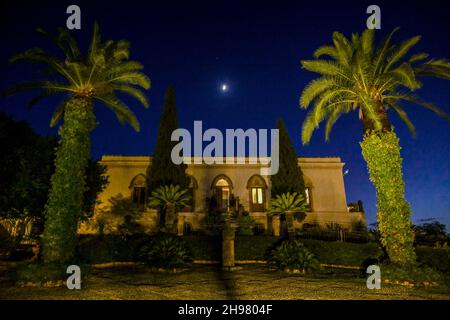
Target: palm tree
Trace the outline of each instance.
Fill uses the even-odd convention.
[[[278,215],[283,216],[285,220],[287,225],[288,233],[289,238],[292,239],[294,235],[294,227],[293,223],[294,217],[294,213],[304,213],[308,211],[308,206],[302,194],[296,193],[292,193],[288,192],[277,196],[273,199],[271,199],[268,210],[268,215]]]
[[[392,262],[404,265],[415,263],[409,205],[404,196],[404,185],[402,175],[400,151],[398,139],[393,130],[388,113],[394,111],[414,134],[415,128],[400,103],[405,102],[420,105],[450,120],[446,113],[434,105],[424,101],[412,93],[423,85],[418,78],[429,76],[450,80],[450,61],[443,59],[428,59],[428,54],[420,53],[405,57],[420,40],[420,36],[413,37],[399,44],[391,44],[391,38],[398,29],[396,27],[378,47],[374,45],[374,30],[365,30],[361,35],[353,34],[350,40],[337,31],[333,35],[333,45],[322,46],[315,51],[313,60],[301,61],[303,69],[320,74],[319,78],[312,81],[304,88],[300,100],[301,107],[305,109],[312,106],[304,121],[302,131],[302,144],[309,143],[312,133],[325,120],[325,139],[328,140],[332,127],[339,117],[352,111],[357,111],[363,127],[362,153],[367,163],[370,177],[377,190],[377,199],[379,228],[382,238],[382,243],[385,247]]]
[[[166,185],[158,188],[152,192],[148,202],[148,206],[152,208],[159,208],[161,216],[160,224],[165,226],[163,228],[170,232],[174,232],[177,225],[177,214],[180,209],[184,208],[189,207],[192,199],[188,189],[184,189],[177,185]]]
[[[63,94],[62,102],[56,109],[49,125],[54,126],[63,118],[63,123],[59,129],[60,139],[55,162],[56,168],[51,180],[51,189],[46,209],[46,220],[43,238],[43,250],[44,262],[67,263],[72,259],[76,243],[77,222],[80,215],[83,195],[85,188],[85,172],[90,152],[90,134],[95,126],[94,101],[100,102],[112,110],[122,124],[128,122],[135,130],[139,131],[139,123],[132,111],[115,94],[119,92],[127,94],[135,98],[147,108],[148,104],[145,94],[140,90],[150,88],[150,80],[141,71],[144,67],[138,62],[129,60],[129,43],[125,41],[101,41],[98,25],[94,24],[93,33],[87,53],[83,54],[80,50],[76,41],[65,29],[60,28],[55,36],[40,29],[38,31],[52,41],[63,53],[62,58],[54,56],[40,48],[34,48],[16,55],[11,59],[12,63],[24,61],[41,65],[44,79],[17,85],[6,92],[7,95],[29,90],[39,91],[39,95],[31,101],[29,105],[34,105],[43,98],[56,94]]]

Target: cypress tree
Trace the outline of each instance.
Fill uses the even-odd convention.
[[[271,180],[272,184],[271,189],[271,194],[272,198],[283,193],[292,192],[299,193],[305,197],[305,186],[302,171],[298,164],[298,157],[288,133],[283,120],[280,117],[277,121],[277,128],[279,131],[279,172],[275,175],[271,176]]]
[[[170,85],[165,92],[163,112],[161,116],[156,145],[152,160],[152,162],[147,169],[147,181],[148,195],[157,188],[164,185],[179,185],[183,188],[187,188],[189,184],[189,180],[185,172],[187,167],[185,164],[175,165],[171,159],[171,154],[172,148],[178,143],[175,141],[171,142],[171,136],[173,131],[178,128],[178,117],[176,107],[176,100],[175,89]]]

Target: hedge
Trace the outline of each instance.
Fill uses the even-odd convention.
[[[441,248],[423,247],[417,247],[416,252],[419,264],[425,266],[430,267],[438,271],[445,273],[450,273],[450,249]]]
[[[82,262],[91,263],[97,263],[121,261],[135,261],[137,252],[142,245],[150,240],[152,236],[144,235],[136,235],[125,240],[119,236],[106,235],[101,238],[97,236],[84,236],[80,238],[78,249],[78,256]],[[372,242],[360,244],[354,243],[300,239],[304,244],[316,257],[320,263],[355,266],[362,266],[370,259],[379,259],[382,255],[382,251],[377,243]],[[279,241],[277,237],[267,236],[237,236],[235,240],[235,260],[266,260],[267,250]],[[196,234],[183,237],[191,251],[195,260],[221,260],[221,237]],[[420,265],[427,266],[446,273],[450,273],[450,250],[427,247],[417,247],[416,251]]]

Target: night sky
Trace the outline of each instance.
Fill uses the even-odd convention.
[[[369,223],[375,221],[375,190],[370,182],[359,145],[363,131],[356,113],[341,118],[335,126],[329,142],[325,143],[323,128],[315,133],[309,146],[302,146],[300,139],[301,125],[306,112],[300,109],[298,100],[303,87],[316,76],[300,68],[300,59],[310,59],[314,50],[321,45],[331,44],[332,31],[339,31],[348,36],[353,32],[360,32],[366,27],[366,6],[375,3],[380,6],[382,29],[377,34],[377,40],[397,26],[402,27],[393,40],[400,41],[417,34],[424,36],[413,53],[424,51],[437,58],[450,58],[450,5],[448,1],[392,2],[378,1],[311,1],[307,2],[253,1],[182,1],[178,2],[126,1],[14,1],[7,0],[0,3],[0,31],[2,42],[0,53],[0,91],[15,83],[31,79],[36,69],[27,65],[9,65],[8,60],[13,54],[35,46],[51,49],[51,45],[34,31],[38,26],[53,32],[57,26],[64,26],[67,18],[66,9],[69,4],[79,4],[82,12],[82,29],[73,33],[85,44],[90,37],[93,21],[98,20],[103,39],[128,39],[132,45],[131,57],[144,63],[146,74],[152,79],[152,87],[148,94],[151,108],[145,109],[133,100],[127,100],[140,121],[142,129],[138,134],[129,126],[121,126],[111,111],[100,105],[96,106],[97,126],[92,137],[92,154],[96,159],[105,154],[146,155],[153,153],[165,87],[172,83],[175,87],[181,128],[193,129],[193,120],[203,120],[203,128],[218,128],[224,132],[226,128],[274,128],[277,117],[283,117],[299,156],[340,156],[349,172],[345,177],[348,202],[360,200],[364,202]],[[450,124],[429,111],[414,105],[407,105],[407,110],[417,129],[417,138],[411,137],[405,125],[392,115],[395,129],[401,140],[407,198],[412,205],[414,222],[434,217],[450,226],[450,174],[449,170],[450,148]],[[30,111],[26,106],[31,94],[22,95],[0,99],[0,109],[20,120],[28,120],[40,134],[56,134],[56,130],[49,128],[48,124],[57,101],[48,99]],[[426,79],[419,94],[426,100],[434,103],[450,113],[450,82]],[[230,89],[223,93],[220,86],[226,82]]]

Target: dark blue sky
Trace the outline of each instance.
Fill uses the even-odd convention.
[[[315,133],[309,146],[301,146],[300,132],[305,113],[297,104],[302,88],[316,76],[301,69],[299,60],[311,58],[313,52],[318,46],[331,43],[332,31],[340,31],[347,35],[364,30],[367,17],[366,8],[373,2],[353,1],[266,2],[262,1],[187,1],[158,3],[130,0],[123,2],[107,1],[6,1],[0,4],[0,32],[3,45],[0,51],[0,91],[10,85],[32,77],[34,69],[28,65],[10,66],[7,61],[13,54],[37,45],[50,49],[48,43],[33,32],[38,26],[52,31],[58,26],[64,26],[67,16],[65,12],[68,5],[79,4],[82,11],[82,30],[73,33],[84,42],[90,37],[93,19],[98,21],[104,38],[129,40],[132,44],[132,58],[141,61],[153,84],[148,94],[151,107],[146,110],[133,101],[129,101],[141,122],[142,130],[136,134],[131,127],[119,125],[115,117],[108,109],[98,106],[96,110],[98,125],[93,134],[93,155],[98,158],[104,154],[143,155],[152,153],[155,143],[164,90],[171,83],[176,87],[180,126],[191,129],[195,120],[202,120],[204,128],[273,128],[278,117],[284,118],[299,155],[304,156],[340,156],[350,171],[345,177],[347,201],[363,200],[369,222],[375,221],[375,191],[369,180],[359,146],[362,130],[356,114],[341,118],[334,128],[330,142],[325,143],[322,129]],[[412,205],[414,222],[433,217],[450,225],[450,175],[449,170],[450,148],[450,124],[429,111],[409,104],[406,108],[418,131],[416,139],[410,136],[405,126],[393,116],[393,124],[401,140],[407,198]],[[426,51],[433,57],[450,58],[450,6],[448,1],[429,1],[415,2],[376,1],[382,12],[382,29],[378,35],[378,39],[398,25],[401,29],[394,39],[399,41],[417,34],[424,36],[414,52]],[[56,133],[47,126],[56,102],[50,99],[30,111],[25,107],[29,94],[0,100],[0,108],[17,119],[28,120],[40,134]],[[450,83],[443,80],[426,80],[419,95],[450,112]],[[231,90],[225,94],[220,92],[219,84],[227,82]]]

